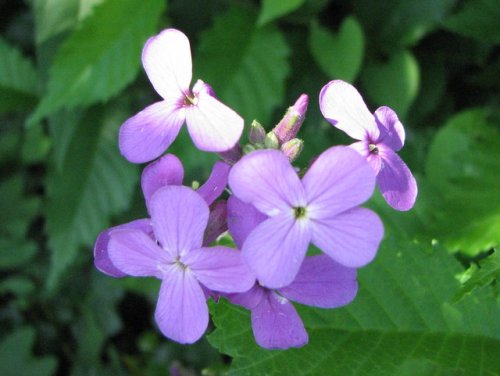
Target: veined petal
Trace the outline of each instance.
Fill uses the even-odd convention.
[[[311,231],[307,220],[296,220],[292,215],[288,216],[282,215],[270,218],[258,225],[248,236],[243,245],[242,254],[245,261],[262,285],[269,288],[279,288],[290,284],[296,276],[304,258],[311,238]]]
[[[311,221],[312,233],[312,243],[328,255],[334,260],[344,266],[352,268],[359,268],[371,262],[375,256],[383,236],[383,225],[379,217],[373,211],[363,208],[355,208],[331,218],[319,221]]]
[[[337,214],[354,207],[366,201],[372,195],[375,184],[375,173],[365,159],[350,147],[339,146],[328,149],[320,155],[306,173],[302,181],[306,191],[308,201],[307,210],[307,217],[315,219],[320,219],[333,217]]]
[[[249,290],[243,293],[225,294],[225,296],[232,304],[236,304],[244,307],[248,309],[252,309],[259,305],[262,300],[265,296],[267,290],[258,284],[254,284],[254,286]]]
[[[265,298],[261,302],[258,306],[252,309],[251,318],[253,331],[257,344],[264,348],[271,349],[286,349],[292,347],[300,347],[304,345],[308,342],[308,335],[299,316],[291,303],[285,298],[278,295],[272,291],[267,291]]]
[[[162,282],[155,314],[155,319],[161,331],[167,337],[182,344],[192,343],[196,342],[204,333],[208,325],[209,315],[205,296],[201,287],[192,272],[187,269],[183,270],[179,265],[172,265],[166,274]]]
[[[109,258],[114,266],[119,270],[127,275],[143,277],[146,276],[154,276],[158,278],[162,278],[162,272],[160,266],[174,261],[172,255],[159,247],[152,238],[142,231],[129,229],[120,229],[111,232],[108,247]]]
[[[182,255],[194,249],[200,248],[202,244],[204,232],[207,225],[209,214],[209,210],[208,206],[201,196],[191,189],[183,186],[166,186],[158,190],[151,198],[149,207],[155,236],[163,248],[176,255]]]
[[[108,246],[111,232],[121,229],[132,229],[141,231],[145,233],[149,236],[152,236],[153,232],[150,220],[148,219],[141,219],[113,227],[105,230],[100,233],[97,238],[94,247],[94,264],[98,270],[112,277],[125,277],[127,274],[117,269],[110,260],[108,250]]]
[[[237,163],[232,168],[229,175],[229,185],[235,196],[244,202],[252,204],[260,211],[269,216],[273,216],[283,213],[291,212],[293,207],[305,205],[305,194],[304,189],[295,171],[286,157],[279,150],[257,150],[245,156]]]
[[[227,184],[228,176],[231,166],[226,163],[221,161],[216,161],[213,167],[210,175],[206,182],[198,188],[197,193],[199,194],[204,198],[208,205],[212,204],[223,192]]]
[[[194,143],[198,149],[211,152],[221,152],[229,150],[237,143],[241,136],[244,124],[243,118],[230,108],[203,90],[195,99],[196,103],[186,107],[186,121],[189,133]]]
[[[346,82],[339,80],[333,80],[323,87],[320,93],[319,101],[321,111],[324,117],[337,128],[343,131],[353,138],[359,140],[374,140],[378,139],[379,131],[373,115],[371,114],[358,91],[351,85]]]
[[[383,196],[389,205],[395,209],[401,211],[406,211],[411,209],[415,202],[418,192],[417,183],[410,170],[401,158],[389,148],[380,148],[379,153],[382,159],[383,165],[377,177],[377,182],[380,190]]]
[[[167,149],[177,136],[181,127],[185,120],[185,114],[184,109],[179,107],[178,101],[174,100],[165,100],[151,105],[127,120],[120,128],[119,133],[119,146],[121,154],[129,161],[135,163],[142,163],[150,161],[158,157]]]
[[[245,203],[233,195],[231,195],[227,202],[227,221],[228,229],[237,247],[241,249],[245,240],[250,232],[262,222],[268,218],[268,217],[256,209],[253,205]]]
[[[250,289],[255,283],[255,278],[243,262],[240,251],[228,247],[220,246],[204,248],[192,251],[181,258],[181,262],[188,266],[193,272],[198,281],[211,290],[228,293],[244,292]]]
[[[149,201],[154,193],[161,187],[169,185],[182,185],[184,170],[181,162],[174,154],[168,154],[145,167],[142,173],[141,180],[141,185],[147,206],[149,205]]]
[[[308,257],[304,260],[297,276],[291,284],[283,288],[279,289],[279,293],[290,300],[298,302],[302,304],[324,308],[336,308],[350,303],[356,295],[358,287],[356,276],[357,274],[356,269],[343,266],[334,261],[328,255],[319,255]]]
[[[192,77],[192,63],[189,39],[180,31],[173,29],[166,29],[157,35],[148,39],[143,49],[142,56],[142,63],[150,81],[157,92],[161,96],[165,99],[170,98],[183,98],[189,91],[189,87]]]
[[[382,106],[377,109],[374,114],[378,126],[380,131],[380,136],[377,142],[384,143],[393,150],[396,151],[400,150],[403,147],[405,139],[405,133],[404,128],[397,115],[392,109],[386,106]]]

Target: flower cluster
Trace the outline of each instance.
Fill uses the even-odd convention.
[[[212,88],[199,79],[191,91],[191,58],[189,40],[180,30],[168,29],[147,41],[142,55],[143,65],[153,86],[163,100],[147,107],[124,123],[119,132],[119,150],[130,162],[139,163],[156,160],[143,169],[141,184],[149,218],[140,219],[105,230],[97,238],[94,249],[94,262],[99,270],[113,277],[154,277],[162,281],[155,313],[156,324],[165,336],[180,343],[193,343],[201,337],[207,328],[209,316],[206,300],[222,298],[250,310],[253,332],[257,343],[264,348],[302,347],[308,340],[307,332],[292,302],[322,308],[336,308],[350,303],[357,294],[357,270],[373,260],[383,236],[383,224],[375,212],[359,206],[370,198],[377,183],[388,204],[398,210],[408,210],[413,206],[417,192],[416,182],[408,168],[396,153],[404,144],[404,129],[393,110],[382,106],[372,116],[355,87],[341,81],[331,81],[320,93],[320,108],[326,119],[336,127],[359,141],[349,146],[334,146],[321,153],[306,170],[298,170],[292,164],[302,150],[304,142],[296,137],[303,123],[308,105],[308,95],[302,94],[273,130],[267,133],[259,123],[253,121],[249,133],[249,144],[239,145],[244,121],[238,114],[217,99]],[[174,140],[185,121],[195,146],[201,150],[219,153],[222,159],[215,164],[207,181],[196,190],[183,185],[184,170],[181,161],[172,154],[162,155]],[[232,238],[235,247],[218,245],[217,240],[224,233]]]

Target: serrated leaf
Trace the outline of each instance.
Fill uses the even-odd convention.
[[[485,111],[480,108],[461,112],[453,117],[436,134],[429,148],[426,167],[427,179],[434,189],[435,198],[429,205],[427,212],[430,232],[451,251],[462,251],[472,256],[500,244],[500,181],[497,176],[500,169],[500,150],[497,145],[500,135],[498,128],[487,120]]]
[[[76,257],[79,247],[91,245],[100,231],[108,225],[110,217],[123,211],[129,205],[138,177],[136,167],[125,160],[119,153],[116,143],[117,128],[123,119],[110,121],[102,117],[99,109],[94,109],[80,123],[74,133],[61,170],[53,168],[47,179],[47,224],[46,228],[49,238],[49,245],[52,253],[51,268],[47,283],[48,289],[53,289],[64,271]]]
[[[341,79],[349,82],[353,82],[357,76],[363,59],[364,49],[364,37],[362,28],[355,18],[351,17],[346,17],[341,25],[338,34],[331,33],[328,29],[324,28],[315,22],[311,23],[309,39],[309,48],[316,62],[327,76],[332,79]]]
[[[161,0],[144,1],[136,0],[108,0],[96,6],[92,12],[62,45],[57,54],[51,67],[47,93],[39,104],[35,112],[28,121],[30,125],[62,108],[70,109],[79,106],[88,106],[95,103],[106,101],[118,93],[133,80],[139,70],[141,50],[146,39],[154,33],[157,22],[164,8],[165,2]],[[129,14],[133,8],[133,15]]]
[[[194,64],[198,77],[213,86],[216,93],[221,100],[240,114],[248,122],[256,118],[265,123],[270,119],[273,109],[284,101],[285,80],[290,70],[288,62],[289,49],[280,31],[272,26],[256,29],[254,16],[249,12],[233,7],[230,11],[216,18],[213,27],[201,35],[200,43]]]
[[[23,56],[17,49],[11,46],[0,37],[0,114],[9,111],[22,111],[32,107],[35,103],[39,92],[37,72],[35,70],[31,61]]]
[[[262,4],[262,8],[258,20],[258,25],[261,26],[273,20],[283,16],[297,9],[304,4],[305,0],[289,0],[285,1],[279,0],[263,0]]]

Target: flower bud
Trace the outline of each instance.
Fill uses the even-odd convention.
[[[281,146],[281,150],[290,161],[291,162],[293,162],[300,154],[302,152],[304,143],[303,140],[297,138],[291,139],[293,140],[288,141]]]
[[[279,147],[279,141],[275,133],[273,132],[268,132],[266,136],[264,142],[265,147],[268,149],[278,149]]]
[[[308,97],[306,94],[302,94],[297,100],[293,106],[288,108],[288,109],[281,121],[276,125],[272,132],[276,134],[280,144],[281,145],[295,138],[304,120],[308,105]]]
[[[265,138],[266,138],[266,134],[265,130],[261,124],[256,120],[253,120],[250,126],[249,135],[249,140],[251,144],[264,144]]]

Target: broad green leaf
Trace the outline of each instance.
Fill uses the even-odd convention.
[[[36,102],[39,92],[37,72],[35,70],[31,61],[23,56],[17,49],[11,46],[0,37],[0,114],[9,111],[23,111],[32,107]]]
[[[63,32],[71,29],[76,25],[78,18],[79,0],[33,0],[33,10],[35,18],[35,35],[36,43],[40,45],[45,41]]]
[[[273,20],[283,16],[299,8],[303,3],[304,5],[305,0],[289,0],[285,1],[279,0],[263,0],[261,12],[258,19],[258,25],[261,26]]]
[[[284,101],[285,80],[290,70],[288,62],[289,49],[280,31],[272,26],[256,29],[254,16],[250,12],[235,8],[215,19],[213,27],[201,35],[200,44],[193,64],[197,73],[194,78],[198,77],[213,86],[218,97],[225,103],[244,117],[247,123],[257,118],[263,123],[269,121],[273,110]]]
[[[122,115],[111,114],[103,117],[99,109],[93,109],[77,127],[72,137],[61,169],[53,167],[47,178],[47,224],[46,229],[52,254],[51,269],[47,283],[48,289],[53,289],[61,275],[74,259],[80,246],[90,246],[100,231],[107,227],[111,216],[120,213],[129,205],[138,177],[136,167],[120,156],[116,143],[117,126],[124,120]],[[64,124],[60,124],[60,130],[64,131]],[[57,133],[54,133],[53,139],[57,139]]]
[[[302,348],[283,351],[270,351],[259,348],[254,341],[250,327],[250,317],[248,311],[228,304],[224,301],[210,306],[217,329],[208,338],[220,351],[234,357],[229,375],[268,375],[281,374],[308,375],[317,374],[376,375],[408,374],[409,367],[414,366],[413,371],[420,375],[433,375],[437,372],[448,372],[474,376],[480,368],[483,375],[494,375],[498,370],[497,349],[500,344],[500,323],[495,318],[500,312],[500,302],[494,299],[488,291],[468,296],[462,303],[455,305],[449,304],[458,285],[453,276],[460,270],[459,264],[442,249],[437,249],[433,252],[418,244],[390,239],[385,239],[375,261],[359,271],[359,293],[353,303],[341,309],[324,310],[296,305],[309,334],[311,342]]]
[[[19,329],[3,338],[0,344],[0,374],[3,376],[17,376],[21,375],[26,376],[48,376],[53,375],[56,370],[57,362],[53,357],[35,357],[31,352],[35,338],[35,332],[33,328],[29,327],[19,328]]]
[[[352,83],[356,78],[362,63],[364,51],[364,39],[363,30],[355,18],[351,17],[346,17],[341,25],[338,34],[331,33],[328,29],[324,28],[314,21],[311,25],[309,39],[309,48],[315,60],[327,76],[332,79],[341,79]]]
[[[410,51],[399,51],[390,56],[386,62],[377,62],[373,61],[368,63],[363,71],[362,78],[362,82],[370,99],[378,105],[387,105],[396,111],[400,118],[404,118],[409,107],[415,98],[419,88],[419,75],[420,77],[418,62]]]
[[[426,165],[427,179],[434,189],[434,198],[427,209],[429,231],[451,251],[463,251],[471,256],[500,244],[500,181],[497,176],[500,169],[500,150],[498,146],[500,134],[497,126],[488,121],[485,111],[481,109],[475,109],[462,112],[454,116],[435,136],[430,146]]]
[[[155,33],[157,22],[164,8],[165,2],[161,0],[153,0],[146,2],[138,0],[108,0],[94,7],[92,12],[62,45],[57,54],[52,65],[46,94],[29,120],[30,124],[35,123],[42,118],[63,108],[73,108],[79,106],[88,106],[95,103],[106,101],[124,89],[134,78],[139,71],[141,50],[146,39]],[[133,8],[133,18],[130,12]]]

